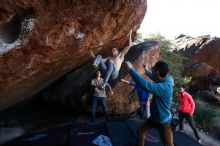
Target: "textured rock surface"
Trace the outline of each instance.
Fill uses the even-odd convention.
[[[133,102],[130,102],[133,104],[129,104],[128,98],[128,94],[133,88],[123,84],[124,83],[119,82],[119,79],[124,78],[125,79],[131,81],[131,77],[127,73],[126,67],[124,66],[122,67],[119,78],[114,84],[117,85],[113,88],[114,92],[114,93],[113,97],[109,98],[108,97],[109,105],[109,110],[114,112],[112,113],[130,113],[135,111],[139,107],[139,103],[137,99],[138,98],[133,97]],[[152,42],[148,43],[145,43],[135,46],[135,48],[128,53],[125,59],[131,61],[135,68],[140,73],[144,75],[143,64],[145,64],[150,68],[157,62],[159,58],[160,48],[160,44],[156,42]]]
[[[219,106],[220,104],[220,96],[216,94],[213,92],[207,91],[209,90],[205,90],[203,91],[199,91],[198,90],[197,95],[200,100],[206,101],[206,102],[211,104],[212,105]]]
[[[49,102],[62,103],[68,108],[72,109],[74,111],[79,111],[81,112],[90,110],[91,103],[92,97],[90,87],[90,82],[94,73],[91,66],[91,62],[88,62],[87,64],[80,68],[70,73],[62,78],[50,87],[42,92],[38,97],[42,97]],[[129,105],[128,94],[133,88],[120,82],[120,79],[123,78],[128,80],[132,80],[131,79],[126,70],[126,67],[123,63],[118,79],[111,82],[114,94],[113,96],[107,96],[107,102],[108,110],[114,114],[127,114],[135,111],[139,107],[138,100],[134,98],[132,104]],[[144,74],[144,71],[142,65],[145,64],[149,67],[155,64],[159,57],[160,48],[160,44],[156,42],[149,42],[147,43],[143,43],[132,47],[131,49],[125,57],[125,60],[131,61],[134,66],[140,73]]]
[[[192,80],[190,82],[190,90],[196,91],[201,90],[206,90],[210,88],[212,86],[220,86],[220,75],[216,75],[214,76],[210,76],[202,77],[192,78]]]
[[[71,70],[79,67],[88,60],[88,49],[92,49],[97,53],[101,51],[106,53],[112,46],[122,48],[127,42],[127,34],[130,29],[136,30],[138,29],[146,11],[146,0],[127,0],[113,1],[105,0],[101,1],[97,0],[91,0],[87,1],[81,0],[48,1],[42,0],[2,0],[0,7],[0,22],[6,22],[16,13],[21,10],[28,8],[32,8],[34,12],[30,17],[25,20],[23,26],[28,23],[27,27],[23,27],[23,31],[17,41],[9,45],[0,43],[1,56],[0,59],[0,110],[20,102],[29,97],[35,94],[46,87],[60,77]]]
[[[186,69],[184,69],[186,70],[182,73],[187,76],[191,76],[193,78],[204,77],[215,73],[214,68],[207,64],[203,62],[195,64],[194,64],[189,67]]]
[[[204,64],[207,64],[205,68],[210,68],[211,66],[214,70],[214,72],[219,74],[220,72],[220,62],[219,58],[220,54],[220,38],[213,37],[209,36],[202,36],[195,38],[190,37],[188,36],[182,35],[178,37],[173,41],[174,47],[175,48],[174,50],[181,54],[185,57],[189,58],[189,59],[186,64],[184,62],[185,67],[187,68],[200,63],[203,63],[203,70],[204,68]],[[209,69],[210,71],[211,74],[213,72]]]
[[[211,76],[215,76],[220,74],[220,58],[219,60],[220,54],[220,38],[213,37],[209,36],[202,36],[195,38],[183,35],[178,36],[173,42],[174,46],[174,51],[179,53],[183,55],[184,57],[188,58],[184,63],[184,70],[183,75],[189,76],[193,77],[194,82],[198,82],[197,79],[199,80],[203,79],[205,80]]]

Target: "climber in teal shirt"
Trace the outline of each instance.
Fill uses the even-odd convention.
[[[169,70],[168,66],[165,62],[161,61],[158,61],[152,68],[152,72],[147,70],[145,67],[146,74],[154,81],[149,81],[147,80],[143,77],[133,68],[131,63],[130,62],[126,62],[129,72],[132,78],[135,82],[138,85],[145,90],[153,94],[153,98],[152,100],[150,112],[151,112],[151,117],[144,122],[138,129],[138,145],[140,146],[144,146],[144,135],[147,130],[155,127],[158,129],[162,139],[163,143],[168,146],[173,146],[173,138],[171,124],[171,120],[172,118],[170,110],[171,106],[173,91],[174,82],[172,77],[168,75]]]

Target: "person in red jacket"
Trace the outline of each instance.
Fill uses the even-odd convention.
[[[183,131],[183,120],[186,119],[192,129],[193,130],[196,137],[199,143],[202,143],[199,136],[198,132],[194,123],[193,116],[193,115],[195,108],[195,104],[193,99],[191,95],[185,91],[185,89],[182,85],[180,88],[180,93],[178,94],[179,102],[179,113],[180,131]]]

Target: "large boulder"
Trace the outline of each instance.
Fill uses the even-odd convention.
[[[39,94],[36,98],[44,98],[47,102],[52,103],[62,103],[65,107],[71,109],[72,111],[89,112],[90,108],[92,97],[90,82],[94,75],[94,71],[91,66],[92,61],[88,61],[84,66],[66,75]],[[136,111],[139,107],[138,99],[134,97],[130,104],[128,98],[128,94],[133,88],[119,81],[123,78],[131,81],[131,78],[126,69],[125,63],[123,64],[118,77],[117,80],[109,81],[113,89],[114,95],[107,97],[107,104],[108,110],[114,114],[127,114]],[[132,47],[125,57],[125,60],[131,61],[134,66],[140,73],[144,75],[144,70],[142,65],[145,64],[149,67],[155,64],[159,57],[160,48],[160,44],[157,42],[146,42]]]
[[[184,67],[183,76],[188,76],[192,77],[194,82],[201,82],[199,81],[194,81],[197,80],[203,80],[213,76],[218,76],[220,73],[220,62],[219,58],[220,54],[220,38],[213,37],[208,35],[204,36],[200,36],[195,38],[189,36],[183,35],[179,35],[173,42],[173,46],[174,51],[186,57],[186,59],[184,62]],[[212,82],[211,80],[210,83]]]
[[[214,68],[207,64],[203,62],[199,62],[201,63],[194,64],[187,68],[185,70],[183,73],[185,76],[189,76],[193,78],[205,77],[211,75],[213,72],[214,74]]]
[[[133,95],[137,97],[136,98],[135,101],[133,96],[133,102],[129,103],[128,96],[129,92],[131,91],[132,87],[130,87],[121,82],[120,81],[121,78],[131,81],[131,78],[127,71],[125,65],[123,65],[118,79],[113,83],[114,87],[113,86],[114,93],[113,97],[109,98],[107,100],[110,106],[109,105],[109,110],[113,112],[114,113],[121,113],[125,114],[127,113],[131,113],[135,111],[139,108],[139,104],[138,100],[137,95]],[[158,61],[160,53],[160,44],[157,42],[148,42],[141,44],[134,47],[134,49],[130,50],[130,51],[125,58],[125,60],[131,61],[135,68],[140,74],[145,75],[144,69],[143,68],[143,64],[146,64],[148,68],[150,68]]]
[[[46,87],[65,74],[72,70],[79,68],[88,60],[89,56],[88,50],[92,49],[96,54],[102,52],[107,53],[111,47],[116,47],[123,48],[127,42],[127,35],[130,29],[136,31],[139,27],[144,17],[147,8],[146,4],[146,0],[122,0],[118,1],[96,0],[88,0],[90,1],[77,0],[47,1],[43,0],[1,0],[0,11],[0,39],[1,37],[0,47],[0,110],[4,109],[22,101],[25,99],[34,95]]]
[[[197,95],[200,100],[206,101],[206,102],[211,104],[212,105],[219,106],[220,104],[220,97],[217,93],[216,95],[213,91],[203,90],[205,91],[199,91],[198,90]]]

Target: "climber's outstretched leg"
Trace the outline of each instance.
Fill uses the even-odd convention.
[[[114,69],[114,64],[112,60],[107,60],[106,65],[105,62],[101,55],[97,55],[99,56],[93,57],[94,61],[94,64],[93,62],[92,66],[97,69],[98,68],[104,76],[104,83],[107,83]]]
[[[106,71],[107,69],[107,67],[103,58],[101,55],[96,55],[98,56],[93,56],[93,59],[94,61],[92,65],[95,69],[99,69],[103,75]]]

